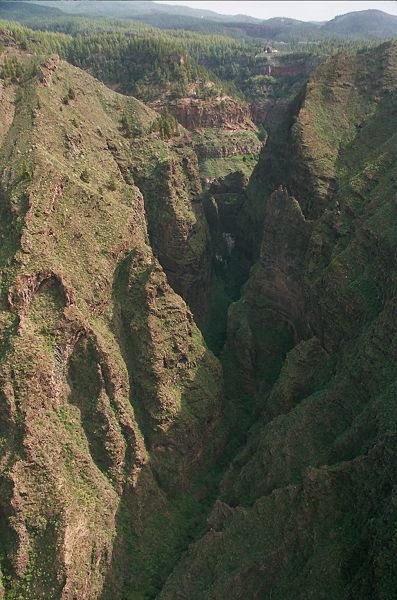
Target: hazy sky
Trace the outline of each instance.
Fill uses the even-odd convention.
[[[314,20],[323,21],[331,19],[337,15],[359,10],[372,9],[382,10],[387,13],[397,15],[397,1],[286,1],[271,1],[267,0],[261,1],[221,1],[215,0],[211,1],[191,0],[172,0],[158,2],[164,4],[179,4],[192,7],[212,10],[224,14],[245,14],[264,19],[274,17],[288,17],[308,21]]]

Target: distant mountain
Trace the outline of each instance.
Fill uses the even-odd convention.
[[[157,4],[149,0],[139,0],[135,1],[127,0],[73,0],[32,0],[36,4],[51,7],[55,4],[64,12],[71,14],[79,14],[87,16],[106,16],[114,18],[128,18],[139,19],[152,24],[152,20],[156,20],[159,17],[176,16],[189,17],[193,19],[203,19],[215,22],[233,22],[237,21],[252,22],[260,22],[260,20],[246,15],[239,15],[233,16],[220,14],[215,11],[191,8],[186,6],[179,6]]]
[[[384,38],[393,37],[397,35],[397,16],[388,14],[379,10],[365,10],[338,16],[323,25],[322,32],[326,32],[328,35],[337,37],[342,36],[371,39]]]
[[[62,16],[63,12],[58,8],[54,6],[43,6],[31,3],[15,1],[7,2],[9,1],[0,1],[0,19],[15,20],[20,20],[25,18],[42,17],[47,17]]]
[[[383,39],[397,37],[397,17],[378,10],[357,11],[338,16],[327,22],[308,22],[282,17],[261,20],[247,15],[223,15],[210,10],[197,9],[185,6],[160,4],[147,0],[142,1],[118,0],[29,0],[25,1],[12,2],[4,1],[0,2],[0,17],[21,20],[40,15],[54,16],[54,12],[77,16],[98,17],[109,17],[117,19],[130,19],[143,22],[162,29],[184,29],[194,31],[200,31],[286,42],[291,41],[316,40],[335,38],[350,39]]]
[[[232,30],[239,29],[241,34],[251,37],[277,41],[306,40],[318,39],[321,35],[321,31],[322,23],[308,22],[288,18],[278,17],[254,23],[240,22],[238,24],[229,22],[224,25],[225,29]]]

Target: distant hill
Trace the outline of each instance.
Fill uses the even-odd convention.
[[[278,17],[252,23],[243,22],[235,23],[226,23],[225,26],[229,31],[234,30],[238,27],[241,33],[249,37],[259,38],[276,41],[309,40],[317,39],[322,37],[321,31],[323,23],[307,22],[288,18]]]
[[[0,19],[19,20],[26,18],[63,16],[63,11],[54,6],[43,6],[33,3],[14,1],[10,2],[6,1],[0,1]]]
[[[321,31],[326,33],[331,36],[342,36],[359,38],[374,39],[393,37],[397,35],[397,16],[388,14],[379,10],[365,10],[338,16],[323,25]]]
[[[42,15],[51,16],[63,14],[90,17],[106,17],[116,19],[133,19],[163,29],[183,29],[286,42],[295,41],[309,41],[327,39],[384,39],[397,37],[397,17],[378,10],[357,11],[338,16],[327,22],[308,22],[282,17],[261,20],[247,15],[223,15],[210,10],[197,9],[189,7],[160,4],[147,0],[143,1],[117,0],[30,0],[22,1],[0,2],[0,17],[14,19],[26,22],[28,18]]]
[[[248,22],[260,22],[260,20],[246,15],[239,15],[233,16],[220,14],[215,11],[191,8],[186,6],[179,6],[156,4],[155,2],[142,0],[133,1],[129,0],[75,0],[72,2],[68,0],[30,0],[36,4],[40,4],[44,6],[52,7],[55,3],[64,12],[71,14],[79,14],[87,16],[106,16],[114,18],[139,18],[151,24],[153,20],[157,20],[159,16],[165,17],[169,16],[186,17],[224,23],[229,22],[241,21]]]

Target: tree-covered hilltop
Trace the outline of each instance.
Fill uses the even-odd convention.
[[[287,96],[291,87],[298,82],[304,82],[311,68],[321,57],[333,53],[336,49],[360,46],[362,42],[344,41],[340,42],[330,41],[303,44],[295,43],[276,45],[266,52],[267,45],[259,40],[248,40],[218,35],[207,35],[184,31],[164,31],[139,23],[102,19],[89,19],[85,17],[51,17],[32,21],[30,29],[14,23],[0,22],[2,30],[9,30],[23,49],[27,49],[35,53],[48,53],[55,52],[71,63],[84,69],[118,90],[135,96],[144,101],[152,101],[162,96],[170,98],[181,98],[191,95],[197,98],[208,98],[224,94],[250,101]],[[291,63],[303,65],[301,69],[290,68]]]
[[[200,60],[200,55],[218,55],[218,63],[223,62],[226,48],[238,45],[245,49],[239,53],[247,61],[252,61],[255,55],[255,48],[253,44],[236,43],[231,39],[207,39],[203,36],[195,35],[189,39],[141,26],[116,31],[116,24],[108,23],[110,29],[102,32],[98,31],[101,22],[75,19],[71,25],[63,27],[50,20],[36,25],[42,30],[32,30],[10,23],[2,22],[2,30],[9,29],[22,48],[38,53],[47,53],[56,52],[63,58],[76,65],[89,71],[94,75],[109,84],[117,86],[119,90],[147,101],[152,100],[163,94],[175,97],[182,97],[188,94],[187,85],[194,83],[203,84],[196,86],[195,94],[199,96],[218,95],[227,93],[238,96],[240,92],[235,86],[232,78],[221,80],[215,72],[210,72]],[[210,52],[200,50],[200,41],[202,46],[212,47]],[[203,85],[209,81],[215,85],[209,86]],[[64,31],[45,31],[60,28]],[[232,53],[228,50],[229,60]]]

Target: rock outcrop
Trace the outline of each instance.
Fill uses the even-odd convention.
[[[239,101],[229,96],[219,96],[208,99],[196,98],[189,97],[173,100],[164,101],[160,100],[150,103],[150,105],[154,110],[159,111],[165,108],[175,117],[182,126],[189,130],[193,130],[201,128],[219,128],[229,130],[241,129],[248,130],[254,130],[255,126],[252,122],[252,117],[249,105],[241,101]]]

